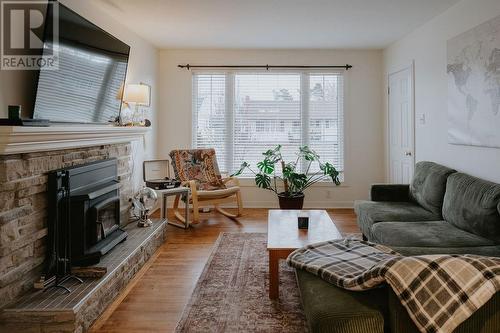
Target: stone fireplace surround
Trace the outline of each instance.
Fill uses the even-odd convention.
[[[45,238],[47,234],[47,173],[52,170],[83,164],[113,157],[118,158],[118,173],[120,181],[121,205],[122,215],[126,215],[127,201],[131,194],[131,190],[127,184],[131,177],[130,154],[131,146],[127,143],[60,150],[56,151],[5,155],[0,157],[0,257],[0,307],[10,302],[24,292],[32,288],[34,281],[40,278],[43,261],[45,257]]]
[[[47,234],[47,173],[52,170],[78,165],[114,157],[118,159],[118,174],[120,182],[120,188],[122,224],[128,220],[128,200],[133,193],[132,182],[133,171],[132,140],[142,140],[148,129],[144,128],[119,128],[107,126],[75,126],[68,129],[55,126],[46,128],[27,128],[5,127],[0,128],[0,309],[12,303],[31,290],[34,282],[40,278],[45,256],[45,242]],[[163,241],[163,231],[160,236],[154,236],[154,246],[148,248],[148,254]],[[142,258],[139,262],[143,263],[146,258]]]

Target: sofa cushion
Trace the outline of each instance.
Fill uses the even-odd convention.
[[[457,171],[432,162],[423,161],[416,164],[413,178],[410,187],[410,195],[412,199],[426,209],[436,214],[441,214],[444,196],[446,188],[446,184],[448,176]]]
[[[500,243],[500,214],[499,210],[500,196],[500,185],[461,173],[457,173],[448,177],[446,193],[444,198],[443,211],[443,218],[448,222],[458,228],[473,233]]]
[[[363,333],[367,332],[380,333],[386,332],[388,323],[384,321],[384,317],[387,316],[387,292],[386,288],[380,288],[364,291],[350,291],[339,288],[306,271],[300,270],[296,270],[297,279],[299,287],[304,310],[311,332],[316,333],[320,332],[337,333]]]
[[[494,245],[492,246],[461,247],[450,248],[440,247],[403,247],[391,246],[391,249],[405,256],[431,255],[434,254],[470,254],[474,255],[496,257],[500,257],[500,245]]]
[[[370,194],[370,199],[373,201],[401,202],[406,202],[410,201],[409,184],[372,184]]]
[[[410,223],[400,222],[382,222],[375,224],[372,228],[373,241],[391,247],[431,247],[446,248],[446,254],[454,248],[463,248],[485,246],[494,246],[496,242],[457,228],[444,221],[423,221]]]
[[[419,221],[430,221],[440,219],[440,214],[436,214],[426,210],[417,204],[410,202],[378,202],[357,200],[354,205],[357,218],[358,225],[364,235],[370,240],[372,240],[371,233],[372,226],[378,222],[393,221],[402,221],[406,222]]]

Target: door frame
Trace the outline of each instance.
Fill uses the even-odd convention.
[[[387,135],[386,139],[387,149],[387,157],[386,178],[390,183],[391,177],[391,147],[390,143],[391,133],[390,119],[391,121],[390,98],[390,77],[393,75],[403,71],[409,69],[411,77],[410,80],[411,88],[410,86],[411,100],[410,104],[411,110],[411,116],[413,121],[412,134],[412,148],[411,146],[413,161],[413,167],[416,163],[416,133],[415,100],[415,62],[413,59],[410,63],[401,67],[397,67],[397,69],[389,71],[387,75],[386,82],[386,92],[387,114],[386,124],[387,128]]]

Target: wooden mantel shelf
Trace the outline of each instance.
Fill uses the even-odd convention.
[[[128,142],[142,138],[152,129],[144,127],[120,127],[109,125],[58,125],[60,124],[47,127],[9,126],[0,126],[0,155],[45,151],[65,149]]]

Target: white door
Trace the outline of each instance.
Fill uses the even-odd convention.
[[[414,155],[414,108],[413,65],[402,70],[389,75],[388,103],[389,109],[389,155],[390,183],[408,184],[413,176],[415,160]]]

